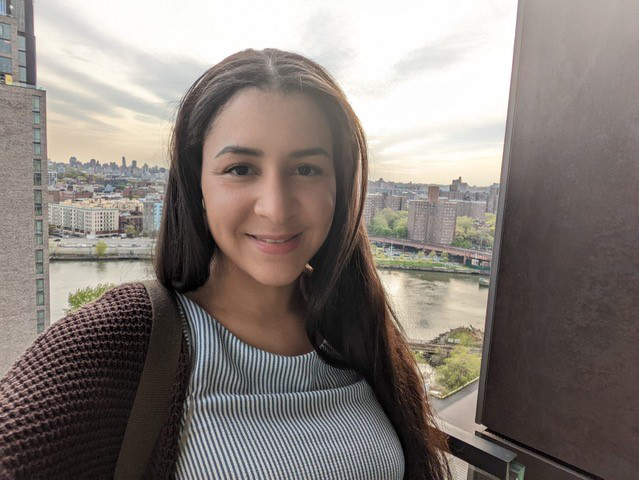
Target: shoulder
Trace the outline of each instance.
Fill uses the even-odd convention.
[[[114,447],[103,458],[117,456],[118,441],[123,433],[144,364],[152,323],[151,303],[143,283],[132,283],[119,286],[105,293],[102,297],[57,321],[37,338],[0,381],[0,444],[12,438],[10,453],[0,450],[0,473],[20,472],[28,476],[43,467],[42,448],[47,447],[47,462],[53,468],[72,469],[74,460],[78,465],[95,461],[92,456],[107,436]],[[67,457],[71,450],[82,452],[83,459]]]

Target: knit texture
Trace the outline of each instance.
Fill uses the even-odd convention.
[[[117,287],[104,294],[101,298],[56,322],[33,343],[0,381],[0,478],[112,478],[126,427],[142,371],[151,331],[152,313],[150,300],[143,284],[133,283]],[[183,338],[178,369],[168,419],[153,450],[152,458],[145,476],[149,478],[172,478],[177,458],[177,445],[180,423],[190,368],[187,348]]]

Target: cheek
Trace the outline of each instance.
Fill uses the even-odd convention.
[[[332,222],[336,202],[334,188],[323,188],[307,199],[307,209],[309,217],[317,219],[317,227],[322,229],[321,234],[327,234]]]

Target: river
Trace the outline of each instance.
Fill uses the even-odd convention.
[[[380,270],[380,276],[402,325],[410,339],[429,340],[451,328],[470,325],[483,330],[487,302],[488,288],[479,288],[477,276],[471,275],[408,271]],[[86,261],[52,261],[50,265],[50,294],[51,318],[52,322],[64,316],[64,311],[68,306],[67,300],[68,294],[80,288],[105,283],[119,284],[153,277],[151,263],[146,261],[112,261],[108,262]]]

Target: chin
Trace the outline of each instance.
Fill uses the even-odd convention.
[[[272,270],[255,272],[247,272],[254,280],[263,285],[273,287],[282,287],[287,286],[295,282],[299,277],[302,274],[303,268],[300,268],[299,271],[290,269],[275,271]]]

